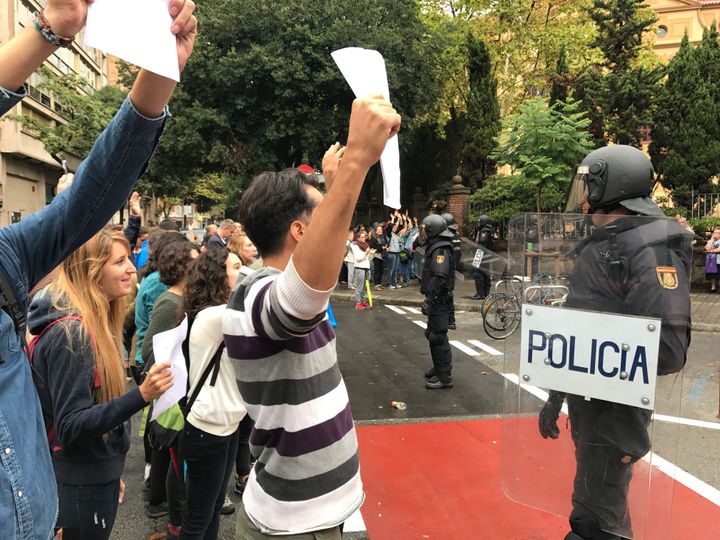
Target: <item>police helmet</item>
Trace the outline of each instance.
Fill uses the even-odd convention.
[[[488,226],[492,226],[492,221],[490,217],[486,215],[482,214],[484,215],[479,216],[477,220],[477,224],[478,228],[482,229]]]
[[[457,224],[456,224],[454,216],[450,213],[447,212],[440,215],[443,218],[446,223],[448,228],[455,231],[457,230]]]
[[[577,212],[585,203],[588,207],[588,214],[598,209],[609,208],[620,205],[638,214],[653,216],[664,216],[663,212],[650,197],[654,184],[654,170],[649,158],[641,151],[628,145],[613,145],[598,149],[588,154],[579,166],[568,196],[566,212]]]
[[[423,219],[422,223],[425,228],[425,232],[428,239],[433,239],[441,235],[442,233],[447,231],[447,223],[440,214],[430,214]]]

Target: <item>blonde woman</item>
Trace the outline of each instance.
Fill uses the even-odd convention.
[[[28,321],[30,332],[36,336],[29,347],[34,379],[40,399],[50,446],[59,496],[58,528],[63,528],[63,540],[103,540],[110,537],[119,501],[123,498],[124,487],[121,478],[130,441],[130,417],[166,391],[172,384],[172,376],[166,365],[154,365],[141,386],[127,391],[121,344],[125,298],[131,291],[135,269],[129,259],[130,247],[120,228],[107,226],[64,261],[57,277],[44,296],[36,299],[31,306]]]

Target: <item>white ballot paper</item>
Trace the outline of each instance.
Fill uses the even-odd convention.
[[[390,100],[389,89],[384,59],[378,51],[354,47],[333,51],[332,56],[356,97],[364,97],[370,94],[382,94],[386,100]],[[384,205],[394,209],[400,209],[400,163],[399,144],[397,134],[388,141],[380,160],[384,183]]]
[[[84,43],[169,79],[179,81],[179,69],[177,52],[176,37],[171,31],[172,20],[168,8],[168,0],[96,0],[89,6],[84,38]]]
[[[173,384],[154,404],[151,420],[155,420],[161,413],[167,410],[186,395],[188,373],[182,349],[182,344],[186,337],[188,324],[186,316],[178,327],[153,335],[153,352],[156,363],[170,363],[173,377]]]

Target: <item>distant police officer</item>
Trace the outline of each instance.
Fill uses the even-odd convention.
[[[454,269],[456,271],[460,271],[461,254],[462,242],[454,216],[450,213],[443,213],[441,215],[445,222],[449,231],[453,236],[452,240]],[[456,330],[457,328],[455,318],[455,307],[453,302],[451,309],[448,327],[452,330]]]
[[[453,235],[447,228],[446,222],[440,215],[432,214],[423,219],[427,241],[425,247],[425,262],[422,274],[421,292],[426,296],[428,322],[425,336],[428,340],[433,363],[433,367],[425,373],[427,389],[451,388],[453,386],[451,374],[452,366],[452,355],[447,333],[449,318],[452,307],[452,297],[454,286],[454,261],[452,241]]]
[[[494,230],[490,217],[486,215],[481,215],[478,219],[475,234],[475,240],[485,252],[494,252],[495,248],[494,235]],[[487,266],[483,267],[474,269],[474,277],[476,292],[471,299],[478,300],[484,299],[489,294],[491,281],[491,277]]]
[[[662,211],[649,197],[654,185],[654,172],[651,162],[641,151],[629,146],[617,145],[602,148],[590,153],[581,164],[571,190],[568,211],[576,211],[583,206],[596,230],[579,244],[574,253],[575,259],[566,306],[574,308],[662,318],[658,375],[679,372],[684,366],[690,341],[690,314],[689,279],[692,258],[691,235],[681,226],[664,218]],[[576,450],[576,472],[572,501],[573,509],[569,519],[572,530],[565,540],[632,538],[627,499],[633,464],[651,449],[648,432],[651,410],[568,394],[567,398],[572,435]],[[540,414],[539,426],[542,437],[558,438],[556,421],[565,395],[553,392]]]

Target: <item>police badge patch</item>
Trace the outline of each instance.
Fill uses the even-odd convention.
[[[444,261],[445,260],[445,256],[441,255],[437,255],[436,258],[436,263],[438,264],[442,264]]]
[[[674,267],[657,267],[656,270],[658,280],[661,286],[666,289],[671,290],[677,289],[679,285],[677,271]]]

